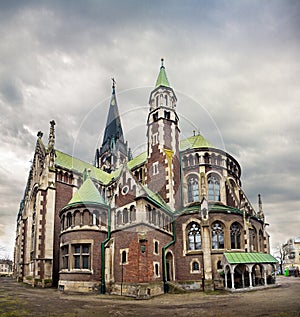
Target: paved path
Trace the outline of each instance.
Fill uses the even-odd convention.
[[[167,294],[147,300],[136,300],[129,298],[107,295],[94,295],[64,294],[55,289],[47,289],[33,288],[8,278],[0,278],[0,317],[17,316],[41,316],[80,317],[99,316],[103,317],[140,316],[158,317],[163,316],[175,316],[186,317],[201,316],[240,317],[253,316],[262,317],[266,316],[287,317],[300,317],[300,278],[290,277],[278,277],[277,281],[281,287],[266,290],[262,290],[244,293],[235,293],[219,292],[207,293]]]

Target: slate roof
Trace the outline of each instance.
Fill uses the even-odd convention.
[[[275,263],[279,262],[270,254],[266,253],[253,253],[233,252],[225,252],[224,255],[226,259],[229,264],[241,264],[270,263]]]

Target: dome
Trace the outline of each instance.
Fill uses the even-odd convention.
[[[199,134],[180,141],[180,150],[182,151],[190,149],[203,148],[215,148],[209,141],[205,139],[202,135]]]

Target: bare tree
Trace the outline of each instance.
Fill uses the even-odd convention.
[[[279,260],[280,273],[283,274],[283,267],[285,259],[288,254],[289,253],[287,247],[286,249],[285,244],[282,244],[278,245],[274,254],[275,258]]]

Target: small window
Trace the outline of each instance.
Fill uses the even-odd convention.
[[[159,245],[158,241],[155,241],[154,244],[154,252],[155,254],[159,254]]]
[[[199,263],[197,261],[193,261],[192,264],[192,270],[193,272],[198,271],[199,271],[200,267],[199,269]]]
[[[165,111],[164,113],[165,119],[170,120],[170,111]]]
[[[217,268],[218,270],[222,269],[222,263],[220,259],[217,263]]]
[[[158,121],[158,113],[157,112],[153,114],[153,119],[155,122]]]
[[[160,267],[159,262],[153,262],[154,272],[154,277],[156,277],[156,278],[160,276]]]
[[[158,166],[158,162],[155,162],[155,164],[154,162],[152,166],[153,170],[153,175],[157,175],[159,172]]]
[[[122,264],[127,264],[128,262],[128,249],[122,249],[124,250],[120,250],[121,258],[121,264],[124,265]]]

